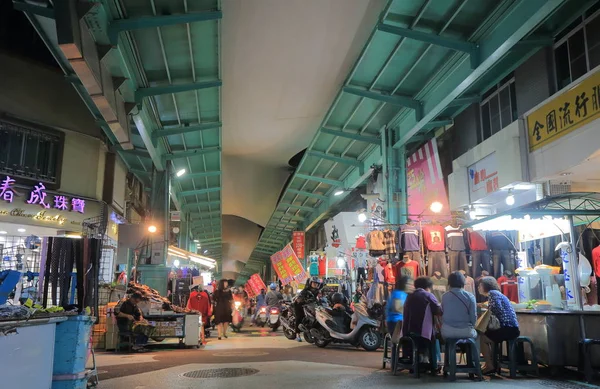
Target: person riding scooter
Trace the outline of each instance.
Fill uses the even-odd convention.
[[[279,306],[280,302],[284,299],[281,293],[277,291],[277,286],[275,282],[271,283],[269,287],[270,291],[266,294],[266,304],[268,307]]]
[[[294,303],[294,309],[295,313],[297,341],[300,342],[302,341],[300,335],[301,331],[299,327],[305,317],[303,306],[307,300],[316,298],[319,292],[323,285],[321,280],[317,277],[311,277],[306,283],[305,287],[298,295]]]
[[[342,330],[344,332],[349,332],[352,318],[351,316],[353,312],[348,306],[346,297],[341,293],[337,292],[332,295],[331,300],[333,307],[331,313],[335,320]]]

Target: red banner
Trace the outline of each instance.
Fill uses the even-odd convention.
[[[308,278],[307,274],[295,252],[290,245],[288,245],[280,252],[284,262],[289,270],[289,273],[291,277],[300,283],[304,283]]]
[[[293,239],[292,241],[293,249],[296,254],[297,258],[303,260],[305,257],[305,232],[303,231],[294,231],[293,234]]]
[[[253,290],[249,282],[248,281],[244,288],[248,296],[248,298],[252,298],[256,296],[256,295]]]
[[[254,293],[254,295],[256,295],[260,294],[261,289],[262,289],[266,290],[266,286],[265,284],[258,273],[256,273],[251,276],[246,285],[250,285],[250,287]]]
[[[287,267],[287,263],[283,260],[285,259],[282,254],[282,252],[277,252],[271,256],[271,260],[273,267],[277,274],[282,284],[286,285],[291,282],[293,278],[291,274],[291,270]]]

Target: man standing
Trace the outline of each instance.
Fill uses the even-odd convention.
[[[151,337],[154,332],[154,327],[149,325],[147,321],[143,317],[142,313],[138,306],[138,305],[142,300],[142,295],[136,292],[136,293],[131,294],[129,298],[121,303],[119,307],[117,307],[117,323],[120,333],[132,332],[136,334],[135,346],[133,348],[134,351],[143,352],[148,351],[144,347],[147,343],[149,337]]]

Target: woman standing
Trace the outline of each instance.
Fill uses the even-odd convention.
[[[227,339],[227,330],[232,318],[232,312],[233,296],[229,288],[229,284],[227,280],[223,279],[219,281],[218,287],[213,296],[214,302],[214,309],[215,323],[217,324],[218,334],[218,338],[220,341],[223,336]]]
[[[515,311],[507,297],[502,294],[496,280],[492,277],[483,277],[479,284],[479,292],[484,296],[488,297],[488,308],[497,319],[499,323],[499,328],[488,328],[481,338],[482,353],[485,361],[485,365],[483,369],[483,374],[490,374],[496,371],[496,366],[494,365],[493,350],[493,345],[504,341],[516,339],[520,334],[518,322]]]

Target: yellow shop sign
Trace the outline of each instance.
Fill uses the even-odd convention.
[[[529,150],[533,151],[540,148],[581,127],[600,117],[600,72],[597,72],[568,91],[560,95],[527,116],[527,121],[529,145]]]

